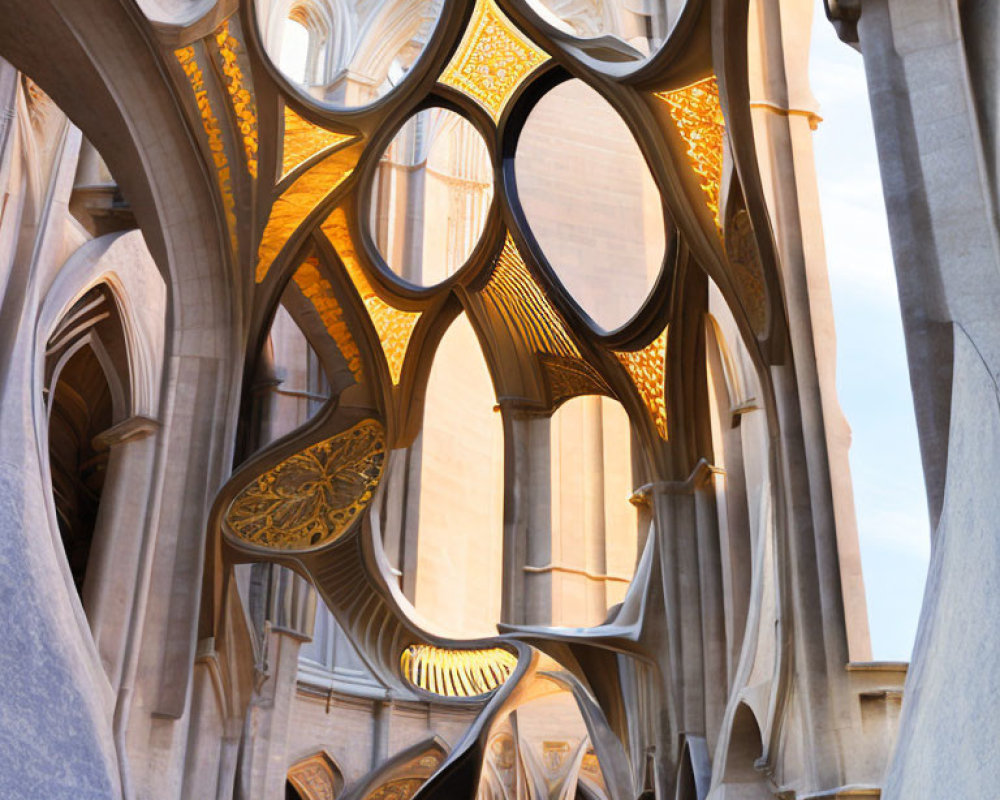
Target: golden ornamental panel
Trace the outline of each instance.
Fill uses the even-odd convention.
[[[408,647],[401,655],[400,664],[403,677],[413,685],[425,691],[445,697],[478,697],[492,692],[508,680],[517,665],[517,656],[501,647],[476,650],[456,650],[420,644]]]
[[[226,524],[236,536],[253,545],[282,550],[294,550],[314,547],[329,543],[346,533],[370,503],[382,475],[386,450],[384,429],[377,420],[367,419],[346,430],[290,456],[262,474],[235,497],[226,514]]]
[[[301,164],[321,151],[342,144],[352,138],[352,134],[340,133],[328,130],[305,119],[288,106],[284,105],[284,129],[282,145],[282,179]]]
[[[721,229],[719,210],[722,174],[725,121],[722,113],[717,79],[713,76],[676,90],[657,93],[656,96],[667,103],[672,118],[687,146],[687,155],[691,166],[697,176],[717,226]]]
[[[495,263],[491,277],[481,293],[483,300],[497,312],[513,335],[521,340],[528,352],[548,354],[573,359],[580,359],[580,353],[562,318],[554,308],[530,272],[512,239],[508,234],[503,248]]]
[[[420,312],[404,311],[391,306],[376,294],[358,261],[344,211],[339,208],[334,210],[320,227],[338,254],[369,315],[379,339],[394,386],[399,384],[406,352],[415,327],[420,317]]]
[[[668,438],[665,386],[666,355],[668,331],[666,327],[661,334],[644,348],[634,351],[614,351],[615,355],[627,370],[649,413],[661,438],[665,440]]]
[[[389,781],[382,785],[366,796],[365,800],[411,800],[428,778],[422,777],[404,778]]]
[[[295,272],[293,280],[305,297],[309,300],[344,359],[354,379],[360,383],[363,375],[361,358],[357,345],[343,316],[343,312],[331,284],[321,273],[318,260],[313,256],[305,260]]]
[[[351,175],[361,153],[361,143],[341,148],[331,154],[297,178],[280,196],[273,205],[258,248],[258,258],[255,277],[257,284],[264,280],[272,263],[286,243],[306,218],[322,200],[339,186]]]
[[[758,334],[765,334],[767,322],[767,304],[764,274],[756,239],[749,214],[743,207],[731,216],[724,240],[726,253],[731,265],[731,273],[739,291],[752,328]]]
[[[586,395],[600,395],[613,396],[611,389],[597,371],[584,360],[578,358],[572,359],[543,353],[540,357],[553,406],[557,406],[574,397]]]
[[[326,758],[322,754],[317,754],[295,765],[289,770],[287,778],[303,798],[310,800],[335,800],[338,786],[343,781],[338,781]]]
[[[514,26],[493,0],[478,0],[471,19],[455,54],[441,75],[440,82],[465,94],[477,102],[497,121],[506,105],[520,84],[529,74],[550,58]]]
[[[230,32],[230,24],[227,19],[216,31],[214,35],[220,61],[220,65],[225,87],[229,95],[237,122],[244,151],[247,170],[251,177],[256,179],[258,172],[258,129],[256,104],[252,86],[248,87],[240,62],[243,58],[242,43]]]
[[[231,169],[227,155],[221,126],[209,99],[202,69],[198,63],[194,47],[188,46],[173,51],[187,78],[196,101],[202,121],[202,125],[211,154],[216,179],[222,200],[224,215],[230,239],[230,245],[234,254],[238,252],[237,222],[235,212],[235,201],[232,185]]]

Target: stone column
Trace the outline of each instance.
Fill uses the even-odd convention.
[[[101,660],[113,689],[117,690],[120,682],[126,635],[138,578],[141,536],[148,507],[148,497],[156,448],[156,439],[152,435],[158,428],[158,423],[146,417],[132,416],[99,435],[98,442],[110,448],[107,471],[82,592],[82,600]]]
[[[849,659],[862,662],[871,659],[867,612],[848,455],[851,434],[836,393],[836,339],[812,143],[812,128],[819,122],[808,79],[808,58],[813,9],[812,0],[759,0],[751,6],[750,43],[751,100],[760,168],[782,266],[801,417],[810,495],[817,538],[835,542],[837,577],[844,613]]]
[[[504,461],[505,477],[503,597],[502,622],[514,624],[549,624],[552,616],[552,574],[547,571],[531,571],[529,567],[549,564],[551,559],[550,440],[548,418],[507,409],[504,413]]]
[[[1000,392],[997,388],[1000,360],[1000,250],[998,243],[995,142],[998,119],[996,49],[1000,28],[996,4],[985,0],[867,0],[863,2],[828,2],[842,39],[859,42],[865,64],[896,271],[932,525],[932,553],[923,608],[905,691],[897,749],[886,779],[883,796],[889,800],[993,796],[1000,776],[994,745],[1000,734],[994,702],[1000,691],[1000,620],[994,610],[1000,591],[1000,496],[995,485],[1000,466]]]

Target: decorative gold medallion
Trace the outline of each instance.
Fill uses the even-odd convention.
[[[505,106],[524,78],[550,58],[547,54],[532,43],[503,13],[493,0],[478,0],[471,19],[459,47],[440,78],[440,82],[450,86],[475,100],[490,114],[494,121],[499,120]]]
[[[329,543],[345,533],[370,503],[383,471],[386,448],[384,429],[375,419],[367,419],[346,430],[290,456],[265,472],[238,494],[231,504],[225,521],[234,534],[250,544],[280,550],[306,549]]]

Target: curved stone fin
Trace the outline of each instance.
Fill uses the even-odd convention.
[[[536,681],[538,654],[526,644],[512,642],[518,650],[519,664],[527,663],[527,667],[519,670],[497,691],[480,713],[440,768],[413,796],[413,800],[476,800],[479,788],[480,776],[488,742],[494,723],[505,717],[519,705],[531,698],[531,690]]]

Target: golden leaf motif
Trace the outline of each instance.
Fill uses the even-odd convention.
[[[358,262],[344,211],[339,208],[334,210],[320,227],[337,252],[371,319],[386,359],[393,385],[399,384],[408,345],[414,329],[420,317],[420,313],[401,310],[389,305],[376,294]]]
[[[525,77],[550,57],[536,46],[516,28],[492,0],[478,0],[471,19],[455,54],[442,74],[440,81],[467,95],[477,102],[497,121],[507,103]]]
[[[367,419],[346,430],[290,456],[262,474],[235,497],[227,512],[226,522],[235,535],[251,544],[274,549],[291,550],[314,547],[331,542],[345,533],[370,503],[382,474],[386,448],[384,430],[378,421]]]
[[[488,694],[506,682],[517,666],[517,656],[501,647],[475,650],[456,650],[420,644],[408,647],[401,655],[400,664],[403,676],[413,685],[431,693],[449,697],[474,697]]]
[[[352,134],[334,132],[306,120],[285,104],[284,109],[284,130],[282,148],[282,179],[308,159],[323,150],[343,143],[354,137]]]
[[[717,79],[713,76],[676,90],[656,94],[668,104],[671,116],[687,146],[687,155],[693,170],[697,174],[709,208],[715,218],[716,226],[721,228],[719,213],[719,203],[721,187],[725,122],[721,109]]]
[[[215,31],[215,40],[217,45],[224,82],[234,110],[244,150],[247,170],[253,179],[257,177],[258,132],[256,102],[251,88],[247,88],[240,63],[241,42],[231,34],[228,19]]]
[[[318,260],[313,256],[304,261],[292,278],[304,296],[310,301],[347,364],[355,380],[360,383],[362,379],[362,367],[360,354],[356,343],[344,318],[342,310],[337,300],[332,286],[320,271]]]
[[[634,351],[614,351],[615,355],[627,370],[653,420],[660,437],[667,440],[667,420],[665,390],[665,367],[668,330],[666,327],[661,334],[644,348]]]
[[[230,168],[220,124],[211,106],[204,80],[203,72],[197,61],[194,46],[188,46],[174,51],[176,57],[188,79],[200,113],[203,128],[211,154],[217,182],[222,199],[224,214],[230,238],[231,247],[234,254],[238,251],[237,224],[235,213],[235,201],[232,188]]]
[[[286,243],[313,209],[351,175],[361,152],[361,144],[357,143],[335,151],[296,179],[273,204],[258,250],[258,259],[256,271],[256,282],[260,283],[266,276],[271,265]]]

